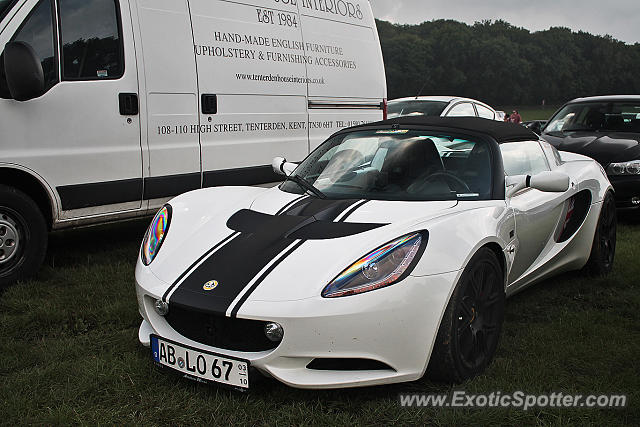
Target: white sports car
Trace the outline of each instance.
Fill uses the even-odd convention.
[[[137,294],[142,321],[139,331],[140,343],[151,347],[152,359],[193,379],[215,382],[246,390],[257,372],[298,388],[328,388],[362,386],[417,380],[427,373],[433,378],[457,383],[484,371],[495,353],[503,320],[505,298],[540,280],[565,271],[583,269],[602,275],[612,269],[616,239],[616,214],[611,185],[600,165],[585,156],[559,152],[522,126],[475,118],[439,118],[405,117],[343,130],[332,136],[299,165],[276,159],[273,166],[288,179],[276,188],[229,187],[199,190],[174,198],[156,215],[144,240],[136,270]]]

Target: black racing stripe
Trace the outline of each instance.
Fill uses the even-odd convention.
[[[357,210],[369,202],[369,200],[365,200],[361,202],[352,207],[338,222],[342,223],[346,221],[349,216],[350,216]]]
[[[254,231],[244,231],[194,268],[175,290],[171,297],[171,301],[197,310],[225,315],[229,307],[246,287],[271,261],[275,259],[293,243],[297,240],[287,236],[289,230],[293,229],[300,223],[313,216],[318,220],[332,221],[359,200],[332,200],[309,198],[297,202],[284,213],[291,219],[283,222],[277,227],[263,227]],[[203,290],[203,285],[213,280],[219,283],[215,289],[208,291]]]
[[[162,299],[166,302],[168,296],[172,290],[193,268],[213,252],[231,240],[235,237],[241,233],[235,232],[232,233],[223,240],[210,249],[197,260],[177,278],[174,282],[167,290],[164,294]]]
[[[289,247],[296,240],[283,238],[281,233],[271,229],[266,229],[255,233],[242,233],[219,250],[191,272],[187,278],[177,288],[171,297],[171,301],[201,311],[225,315],[232,302],[236,299],[249,283],[273,260]],[[218,285],[215,289],[207,291],[203,290],[203,284],[213,280],[217,281]]]
[[[231,315],[232,319],[233,318],[237,317],[237,314],[241,306],[246,302],[249,297],[266,278],[272,271],[294,252],[305,243],[305,241],[301,241],[289,249],[286,253],[280,256],[278,260],[274,263],[265,271],[260,276],[254,283],[240,299],[237,303],[232,310]]]
[[[229,218],[227,222],[227,228],[243,233],[257,233],[264,229],[278,230],[286,238],[297,240],[321,240],[332,239],[350,236],[381,227],[387,224],[371,223],[338,222],[318,220],[314,217],[302,217],[287,215],[271,215],[246,209],[242,209]]]
[[[278,211],[275,215],[281,215],[295,204],[309,196],[304,195],[302,196],[301,196],[288,203]]]
[[[315,216],[317,220],[322,220],[333,221],[354,204],[359,202],[359,199],[354,199],[334,200],[314,198],[309,198],[300,201],[292,206],[283,213],[285,215],[308,217]]]

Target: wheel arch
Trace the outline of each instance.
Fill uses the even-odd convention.
[[[18,189],[33,199],[33,200],[39,208],[44,216],[49,230],[51,230],[55,217],[56,219],[55,200],[51,192],[46,183],[32,173],[19,168],[4,166],[0,166],[0,184],[6,185]]]
[[[505,287],[506,289],[507,268],[506,257],[502,248],[497,242],[489,242],[479,248],[476,252],[483,248],[487,248],[491,250],[496,256],[503,272],[503,278],[505,282]]]

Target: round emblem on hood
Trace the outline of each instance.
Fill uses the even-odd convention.
[[[216,280],[213,280],[208,282],[203,285],[203,290],[207,291],[211,291],[215,289],[219,284]]]

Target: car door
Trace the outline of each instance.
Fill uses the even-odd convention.
[[[23,102],[0,98],[0,127],[15,147],[3,160],[35,171],[57,190],[62,211],[60,219],[67,219],[140,209],[142,197],[142,154],[139,119],[137,113],[138,79],[128,2],[124,0],[36,0],[25,3],[3,32],[0,47],[11,41],[29,43],[42,63],[46,81],[46,92],[38,98]]]
[[[514,211],[516,224],[516,238],[510,249],[513,253],[513,262],[509,275],[509,283],[513,283],[530,269],[548,250],[555,243],[554,238],[562,215],[565,209],[566,193],[543,192],[532,188],[525,188],[506,200]],[[501,149],[506,176],[533,175],[552,169],[539,141],[525,141],[523,142],[513,142],[501,144]]]

